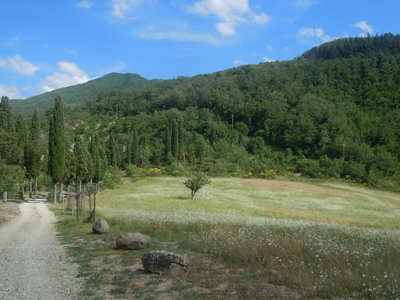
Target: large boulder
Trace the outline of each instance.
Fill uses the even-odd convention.
[[[187,272],[190,266],[188,258],[185,255],[172,252],[168,252],[164,250],[160,251],[151,251],[145,254],[142,258],[143,267],[147,271],[154,273],[172,275]]]
[[[100,220],[95,223],[94,223],[92,228],[93,232],[97,234],[101,234],[105,233],[109,231],[109,227],[106,221],[101,219]]]
[[[118,248],[130,250],[138,250],[142,249],[149,243],[150,243],[151,239],[149,236],[138,232],[133,232],[129,233],[125,233],[120,236],[116,239],[116,244]]]

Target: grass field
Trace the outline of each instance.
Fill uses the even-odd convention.
[[[211,178],[211,184],[204,187],[191,199],[189,190],[182,183],[182,178],[161,176],[145,178],[135,182],[125,182],[117,189],[104,191],[98,195],[97,210],[99,216],[112,224],[114,232],[139,231],[150,235],[155,241],[148,251],[155,249],[180,249],[189,255],[194,269],[179,279],[157,279],[157,285],[152,286],[153,278],[141,287],[121,288],[120,298],[131,290],[131,297],[142,299],[222,299],[223,295],[229,294],[232,299],[258,298],[287,299],[295,298],[372,299],[400,299],[400,289],[400,194],[335,181],[319,181],[315,182],[232,178]],[[117,259],[111,237],[109,243],[107,252],[99,252],[95,260],[107,265],[109,254],[121,265],[126,259],[123,255]],[[85,250],[80,247],[76,254],[87,260],[95,251],[90,246]],[[212,271],[203,267],[210,264],[210,259],[225,265]],[[71,230],[63,234],[71,238],[78,227],[67,222]],[[173,284],[161,297],[161,285]],[[214,289],[205,289],[214,284]],[[88,240],[87,231],[83,237]],[[136,263],[141,261],[138,255]]]

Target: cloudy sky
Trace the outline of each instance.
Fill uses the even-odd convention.
[[[65,0],[61,1],[1,0],[2,15],[0,19],[0,95],[5,95],[12,99],[25,98],[62,87],[83,83],[111,72],[136,73],[146,78],[172,79],[178,76],[191,76],[213,72],[245,64],[252,64],[293,59],[313,47],[337,38],[372,35],[390,32],[394,34],[400,33],[400,2],[392,0],[349,0],[196,0]]]

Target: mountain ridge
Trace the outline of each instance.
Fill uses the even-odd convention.
[[[73,107],[82,104],[89,100],[94,99],[101,93],[107,93],[113,91],[117,92],[128,91],[143,87],[162,81],[163,80],[155,79],[149,80],[137,74],[131,73],[125,73],[123,74],[114,72],[89,81],[85,83],[66,87],[30,97],[24,100],[16,99],[9,100],[11,105],[12,103],[14,114],[20,113],[25,117],[32,113],[35,107],[41,113],[43,113],[54,106],[54,100],[57,94],[61,96],[65,107]]]

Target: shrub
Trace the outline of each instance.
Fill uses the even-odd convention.
[[[191,190],[191,194],[192,200],[195,196],[196,192],[200,189],[205,185],[210,183],[210,180],[208,179],[206,174],[202,172],[199,172],[192,175],[188,178],[189,179],[183,180],[183,184]]]

